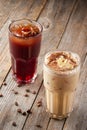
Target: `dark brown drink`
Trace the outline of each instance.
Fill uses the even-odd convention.
[[[37,22],[25,19],[23,20],[18,20],[11,23],[9,27],[9,37],[10,49],[12,65],[13,76],[14,76],[18,83],[22,83],[33,82],[36,77],[37,74],[36,73],[37,66],[39,53],[40,51],[41,44],[42,32],[42,26],[38,23]]]

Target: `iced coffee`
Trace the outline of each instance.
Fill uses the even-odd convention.
[[[22,19],[14,21],[9,25],[9,42],[11,58],[12,64],[12,68],[13,76],[16,81],[21,84],[22,83],[30,83],[34,82],[35,79],[37,75],[37,70],[38,58],[40,51],[41,46],[42,32],[42,26],[37,22],[32,20],[26,19]]]
[[[64,51],[54,51],[46,54],[44,64],[44,83],[46,94],[47,110],[52,118],[62,119],[67,117],[68,116],[69,116],[73,109],[73,105],[74,101],[75,93],[76,90],[79,77],[80,69],[80,59],[78,55],[76,53]]]

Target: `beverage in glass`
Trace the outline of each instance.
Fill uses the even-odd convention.
[[[46,97],[47,110],[52,118],[60,119],[67,118],[65,117],[69,116],[73,109],[73,106],[75,98],[75,93],[77,86],[79,77],[80,69],[80,60],[79,56],[75,53],[67,51],[53,51],[48,53],[47,53],[45,57],[44,66],[44,82]]]
[[[29,83],[34,82],[35,79],[37,75],[37,68],[38,58],[40,50],[41,44],[42,32],[42,28],[41,24],[35,21],[27,19],[22,19],[14,21],[9,25],[9,40],[10,50],[12,66],[12,70],[14,79],[19,83]]]

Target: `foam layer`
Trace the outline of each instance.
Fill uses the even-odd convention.
[[[45,60],[45,64],[51,68],[58,71],[63,71],[72,70],[77,67],[79,63],[78,64],[78,60],[74,53],[66,52],[67,51],[63,51],[61,52],[54,52],[49,55],[48,56]]]

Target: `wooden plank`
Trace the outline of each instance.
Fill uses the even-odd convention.
[[[62,21],[65,17],[65,23],[67,23],[68,18],[70,14],[69,10],[70,11],[71,11],[73,7],[75,1],[71,2],[69,1],[64,3],[66,4],[64,5],[67,5],[62,7],[64,1],[55,1],[53,2],[54,1],[51,2],[49,1],[46,6],[41,15],[39,20],[43,25],[44,26],[44,38],[42,45],[42,48],[39,61],[39,71],[43,70],[42,69],[43,58],[44,54],[48,51],[50,47],[53,43],[53,40],[55,44],[54,43],[54,48],[51,48],[51,50],[56,49],[56,47],[57,43],[55,43],[55,39],[56,41],[58,40],[59,42],[59,38],[60,36],[61,39],[61,36],[64,30],[66,25],[65,26],[64,21],[62,24]],[[36,130],[40,129],[42,130],[46,130],[49,124],[50,120],[50,118],[48,118],[48,115],[45,110],[46,109],[45,105],[46,105],[45,103],[44,90],[43,86],[42,86],[40,91],[37,97],[37,99],[34,104],[32,108],[32,110],[34,114],[33,114],[30,116],[28,118],[24,127],[24,130],[28,130],[26,129],[32,130]],[[62,13],[62,8],[64,9],[65,9],[63,13],[66,14],[64,15],[62,14],[61,20],[60,18],[59,21],[61,23],[61,27],[60,25],[59,28],[61,28],[61,31],[59,37],[54,38],[55,37],[54,35],[54,31],[50,30],[52,29],[59,32],[58,27],[58,23],[57,24],[58,18],[58,17],[60,14],[60,10],[61,10]],[[64,120],[62,121],[55,121],[53,120],[50,125],[49,130],[56,128],[60,130],[61,130],[63,126]],[[40,97],[42,98],[43,106],[40,108],[39,109],[36,105],[37,101],[41,98]],[[58,4],[55,10],[53,12],[54,5],[57,4],[57,2],[59,3]],[[42,127],[40,128],[36,127],[36,125],[40,125]],[[48,26],[43,24],[47,24],[50,26],[47,28],[45,28],[46,27]],[[61,9],[57,10],[58,5]],[[55,18],[54,18],[55,14],[57,15],[55,20]],[[46,11],[47,13],[47,18],[46,15]],[[48,24],[50,22],[51,25]],[[70,7],[72,8],[67,8]],[[57,28],[54,27],[56,27],[57,25]],[[58,15],[57,13],[58,11]],[[50,17],[50,21],[49,19]],[[53,124],[53,128],[52,126]]]
[[[8,43],[9,42],[8,39],[8,28],[10,20],[19,18],[23,18],[25,16],[30,18],[31,19],[32,17],[28,15],[32,15],[31,14],[32,7],[34,10],[32,13],[33,19],[37,19],[40,13],[40,12],[45,4],[46,0],[42,1],[43,2],[39,2],[38,1],[36,5],[36,2],[37,1],[31,1],[33,0],[28,1],[24,0],[26,1],[21,1],[19,4],[16,2],[18,1],[14,2],[17,4],[18,4],[16,8],[15,9],[15,10],[11,12],[9,20],[7,20],[7,21],[1,30],[0,35],[0,48],[1,46],[0,51],[0,69],[1,67],[0,72],[1,72],[0,79],[0,87],[2,83],[2,82],[5,78],[5,77],[8,72],[11,65],[10,60],[9,48]],[[39,3],[39,5],[37,9],[37,4]],[[29,13],[29,8],[31,8],[30,12]],[[28,11],[28,14],[27,13]]]
[[[26,123],[24,127],[24,130],[28,130],[26,129],[32,130],[36,130],[41,129],[42,130],[46,130],[49,124],[50,120],[49,115],[46,111],[46,107],[45,94],[45,90],[43,84],[42,86],[36,100],[35,101],[35,102],[31,110],[32,110],[33,114],[32,112],[32,115],[29,115],[29,116]],[[57,130],[55,129],[61,130],[63,126],[64,121],[65,120],[61,121],[50,119],[52,120],[50,124],[49,130],[52,130],[50,129],[55,130]],[[38,101],[42,100],[40,101],[42,101],[42,106],[38,107],[37,105]]]
[[[58,121],[58,120],[51,119],[51,121],[50,122],[47,130],[62,130],[63,126],[62,124],[64,124],[65,120]]]
[[[11,124],[12,122],[11,122],[14,119],[18,118],[16,116],[12,118],[12,116],[10,116],[10,119],[9,119],[9,116],[6,114],[6,117],[7,117],[7,121],[6,122],[4,122],[4,119],[3,120],[4,123],[2,123],[3,124],[6,123],[7,126],[9,126],[9,124]],[[15,111],[14,108],[12,107],[12,109],[11,109],[11,106],[12,106],[12,101],[10,100],[12,97],[9,97],[9,99],[7,100],[8,103],[10,101],[11,102],[10,106],[11,105],[9,108],[12,111],[12,110]],[[13,86],[14,83],[13,82],[12,80],[10,85],[8,85],[9,87],[8,88],[12,87],[11,89],[14,88],[15,86]],[[7,111],[6,110],[4,112],[7,113],[8,111],[9,115],[12,115],[12,112],[9,112],[8,108]],[[36,114],[35,114],[36,113],[36,110],[32,108],[32,110],[35,110],[35,113],[34,114],[35,114],[34,117],[36,116]],[[40,121],[41,117],[37,120],[38,123]],[[47,124],[45,125],[45,128],[46,128],[46,125],[48,124],[48,121]],[[40,83],[39,84],[37,84],[37,86],[40,85]],[[22,100],[23,103],[24,99]],[[50,46],[50,43],[49,43],[49,46]],[[37,81],[39,81],[40,78]],[[22,90],[20,89],[21,92],[23,89]],[[35,96],[33,100],[35,99]],[[13,97],[13,100],[15,101]],[[14,113],[14,116],[16,112]],[[37,114],[37,117],[38,117],[38,114]],[[22,122],[20,121],[20,119],[18,121]],[[10,83],[8,82],[8,84]],[[8,90],[6,90],[8,92]],[[39,90],[39,89],[36,89]],[[5,99],[6,100],[6,98]],[[30,119],[32,119],[30,118]],[[9,120],[11,120],[9,121]],[[48,37],[47,37],[48,38]],[[45,43],[45,42],[44,43]],[[45,46],[46,46],[46,45]],[[44,49],[45,50],[45,49]],[[42,70],[42,69],[41,69]],[[33,85],[32,85],[33,86]],[[13,86],[13,87],[12,87]],[[3,87],[2,87],[3,88]],[[10,92],[9,93],[10,93]],[[18,98],[17,99],[18,99]],[[30,99],[31,100],[31,99]],[[19,100],[18,101],[19,101]],[[27,102],[27,101],[26,101]],[[44,102],[43,102],[44,103]],[[31,103],[32,104],[32,103]],[[40,113],[40,112],[39,112]],[[42,112],[41,112],[42,113]],[[42,114],[43,115],[43,114]],[[42,116],[43,117],[43,116]],[[48,116],[47,116],[48,117]],[[24,119],[25,120],[25,119]],[[45,122],[45,121],[44,121]],[[8,124],[8,125],[7,124]],[[6,127],[6,126],[5,126]],[[28,127],[28,126],[27,126]],[[18,127],[17,127],[18,128]],[[36,127],[35,128],[36,128]],[[9,129],[10,129],[10,128]]]
[[[58,42],[58,50],[66,50],[73,51],[79,54],[81,58],[81,64],[83,65],[85,58],[85,57],[87,53],[87,47],[86,43],[87,35],[87,28],[86,30],[87,22],[87,17],[86,13],[83,13],[87,11],[87,7],[86,2],[87,4],[86,0],[85,2],[83,1],[78,1],[76,5],[72,15],[71,16],[70,20],[67,26],[66,30],[62,39],[60,42],[60,45]],[[80,100],[83,88],[81,85],[81,87],[79,86],[76,92],[76,97],[74,106],[75,110],[75,111],[71,113],[73,114],[68,119],[67,123],[66,122],[65,125],[64,130],[68,130],[66,129],[73,130],[80,130],[80,128],[79,126],[79,129],[75,128],[75,124],[74,126],[76,120],[77,120],[78,123],[78,119],[77,119],[75,120],[77,113],[75,112],[76,110],[76,108],[78,112],[79,99]],[[56,122],[54,123],[52,119],[49,124],[48,130],[50,130],[54,128],[55,128],[57,123]],[[81,76],[81,80],[80,82],[84,81],[85,75],[83,76]],[[83,125],[85,123],[84,119],[83,121]],[[82,72],[84,68],[83,68],[81,72],[82,74]],[[82,121],[81,118],[80,121]],[[67,128],[66,125],[66,123],[67,124]],[[85,129],[82,127],[84,129],[81,129],[81,130]]]
[[[49,122],[49,116],[46,112],[46,107],[44,93],[45,93],[44,90],[44,86],[41,87],[38,97],[36,98],[38,99],[36,99],[32,109],[31,108],[32,113],[33,114],[29,115],[25,126],[24,129],[25,130],[29,129],[30,130],[36,130],[41,129],[42,130],[46,130],[47,126],[47,125]],[[38,107],[37,104],[38,101],[42,101],[42,106]]]
[[[81,62],[83,63],[85,56],[85,55],[87,51],[87,47],[86,43],[87,37],[87,29],[86,31],[87,25],[87,14],[83,12],[87,12],[87,2],[86,0],[80,1],[82,0],[78,1],[74,11],[70,20],[67,28],[61,41],[61,43],[58,48],[60,50],[66,50],[73,51],[79,54],[81,58]]]
[[[39,89],[39,83],[40,85],[42,80],[41,76],[42,75],[38,75],[36,82],[33,84],[20,87],[17,87],[17,86],[16,82],[12,80],[12,78],[11,73],[10,73],[6,80],[7,86],[3,86],[0,92],[4,95],[2,96],[4,97],[0,98],[0,130],[14,130],[14,126],[12,126],[12,123],[15,121],[17,124],[16,130],[18,130],[22,129],[24,123],[26,118],[27,118],[28,114],[25,116],[24,116],[21,114],[17,112],[17,109],[21,108],[22,112],[26,112],[29,108],[30,109],[38,93]],[[15,106],[15,102],[17,101],[19,105],[17,106]],[[28,89],[31,91],[28,93],[26,92],[26,89]],[[27,94],[29,95],[29,97],[25,97],[24,95]],[[14,92],[18,92],[18,94],[14,94]],[[34,90],[36,93],[37,94],[33,94]],[[41,80],[39,80],[40,78]]]
[[[40,13],[43,9],[45,5],[46,1],[47,0],[41,0],[43,1],[37,0],[38,1],[33,0],[35,1],[31,0],[22,0],[22,2],[21,3],[15,11],[16,12],[12,12],[10,18],[11,19],[13,20],[14,19],[28,18],[31,19],[36,20],[38,17]]]
[[[70,118],[68,118],[64,126],[64,129],[62,130],[68,130],[66,129],[73,130],[86,130],[87,128],[87,56],[84,64],[83,67],[82,71],[83,70],[81,74],[80,82],[80,86],[78,87],[82,88],[82,92],[79,99],[78,100],[79,104],[78,105],[74,110],[71,115]]]
[[[53,2],[55,1],[50,1],[50,5],[49,2],[47,6],[48,11],[46,11],[46,8],[43,12],[40,18],[39,19],[40,23],[43,25],[44,31],[43,39],[44,39],[42,43],[42,45],[40,57],[43,57],[48,51],[55,50],[57,48],[58,44],[59,43],[62,36],[66,28],[68,21],[69,20],[72,13],[73,8],[76,2],[77,1],[73,0],[72,3],[70,0],[64,1],[65,0],[60,1],[62,0],[56,0],[58,1]],[[42,60],[41,63],[43,62]]]
[[[19,104],[19,107],[23,108],[22,109],[22,111],[26,111],[32,106],[33,102],[34,101],[37,94],[34,95],[35,94],[30,93],[29,96],[29,97],[24,97],[25,91],[25,90],[28,86],[22,87],[23,88],[18,88],[16,83],[12,80],[11,73],[10,73],[7,78],[6,80],[7,84],[7,86],[5,86],[3,85],[0,92],[3,93],[4,97],[2,98],[0,98],[0,128],[1,130],[5,130],[5,129],[7,130],[14,129],[14,127],[12,127],[12,121],[17,120],[18,122],[16,123],[19,123],[17,127],[18,130],[22,128],[23,126],[23,124],[26,118],[26,116],[24,116],[20,114],[20,116],[17,112],[17,109],[14,104],[17,100]],[[39,77],[39,74],[37,80],[34,85],[29,85],[29,88],[31,91],[37,91],[35,92],[38,93],[39,88],[42,81],[41,74]],[[44,5],[46,1],[44,0],[44,1],[39,3],[41,3],[40,9],[39,7],[38,10],[37,9],[37,7],[35,7],[34,2],[33,0],[32,7],[33,9],[33,5],[35,10],[36,8],[37,12],[38,12],[36,17],[36,15],[35,14],[35,19],[37,19],[39,14],[42,9],[42,4],[44,7]],[[16,96],[17,96],[16,98],[13,92],[12,94],[12,89],[16,89],[14,90],[19,92],[18,96],[17,94]],[[4,71],[3,77],[4,79],[4,77],[8,71],[9,67],[10,66],[5,66],[7,67],[7,70]],[[2,50],[1,56],[2,54],[4,55],[6,51],[5,49],[4,52]],[[4,32],[6,28],[3,28],[2,27],[3,32]],[[7,23],[5,25],[7,28],[8,22],[8,20]],[[32,14],[34,13],[36,12],[32,12]],[[15,11],[14,14],[15,16]],[[22,98],[23,100],[20,99]],[[14,120],[11,119],[13,118]],[[7,63],[5,64],[7,65]],[[14,113],[14,117],[13,115]],[[26,15],[26,12],[25,13]],[[7,49],[7,46],[6,47]],[[8,58],[7,59],[8,61]],[[30,101],[29,99],[30,98]]]
[[[3,27],[4,24],[7,20],[8,19],[11,12],[12,11],[14,11],[19,4],[20,2],[20,0],[16,1],[18,2],[11,0],[13,1],[7,0],[0,0],[0,28]]]
[[[24,119],[16,113],[16,111],[13,104],[15,101],[16,100],[20,103],[18,104],[21,104],[25,102],[26,102],[26,110],[27,108],[27,107],[30,108],[29,106],[32,106],[32,101],[36,100],[35,99],[35,97],[33,98],[30,97],[29,103],[30,101],[30,103],[28,107],[27,104],[28,104],[27,101],[24,100],[24,99],[20,101],[21,98],[19,95],[16,99],[15,96],[12,96],[11,89],[12,91],[12,88],[18,89],[14,86],[16,86],[14,82],[8,74],[8,77],[6,81],[8,83],[7,88],[6,90],[4,86],[2,86],[1,92],[6,95],[5,96],[5,97],[2,102],[2,106],[1,111],[3,111],[3,113],[6,113],[2,115],[1,122],[1,129],[7,130],[8,129],[14,129],[11,124],[13,123],[11,122],[17,120],[17,124],[19,122],[17,129],[21,129],[21,128],[26,117]],[[37,90],[38,92],[42,79],[40,77],[42,76],[40,75],[36,82],[37,82],[37,85],[35,82],[35,85],[34,84],[30,87],[34,90]],[[67,9],[69,8],[66,8],[66,11],[67,13],[66,14],[68,18],[69,16]],[[24,92],[24,89],[20,88],[20,91],[23,92]],[[40,69],[40,73],[42,70],[42,65],[41,63],[41,68],[39,67]],[[6,103],[10,102],[10,103],[8,108],[8,104],[5,103],[8,102]],[[72,5],[72,1],[71,4],[69,2],[70,7]],[[14,112],[14,116],[12,116],[13,113],[11,112]],[[57,20],[56,18],[55,22],[55,24]],[[9,96],[7,95],[9,92]],[[9,113],[9,117],[8,115],[7,113]],[[3,125],[4,123],[4,127],[3,129]],[[45,127],[46,129],[46,125],[47,125],[46,123]],[[62,5],[61,1],[60,4]],[[52,4],[51,1],[50,4]],[[8,93],[5,93],[6,91]],[[55,3],[56,5],[56,0]],[[66,21],[67,23],[67,18]],[[63,26],[65,25],[60,25]],[[50,47],[50,42],[49,45]],[[35,86],[35,88],[33,87]],[[19,96],[20,98],[18,98]],[[6,117],[6,121],[5,119]],[[48,40],[48,37],[47,38]],[[45,45],[44,46],[45,48]],[[23,108],[23,105],[22,106]],[[9,109],[6,109],[7,108]]]
[[[61,43],[58,48],[59,50],[63,49],[61,50],[66,50],[73,51],[77,53],[78,53],[81,58],[81,66],[83,65],[85,57],[87,53],[87,47],[86,43],[87,37],[87,29],[86,31],[87,23],[87,15],[83,12],[86,12],[87,10],[87,2],[85,2],[85,0],[83,1],[79,1],[73,13],[67,28],[63,38],[61,41]],[[79,87],[78,94],[78,100],[80,97],[82,88]],[[77,101],[76,102],[77,104]]]

